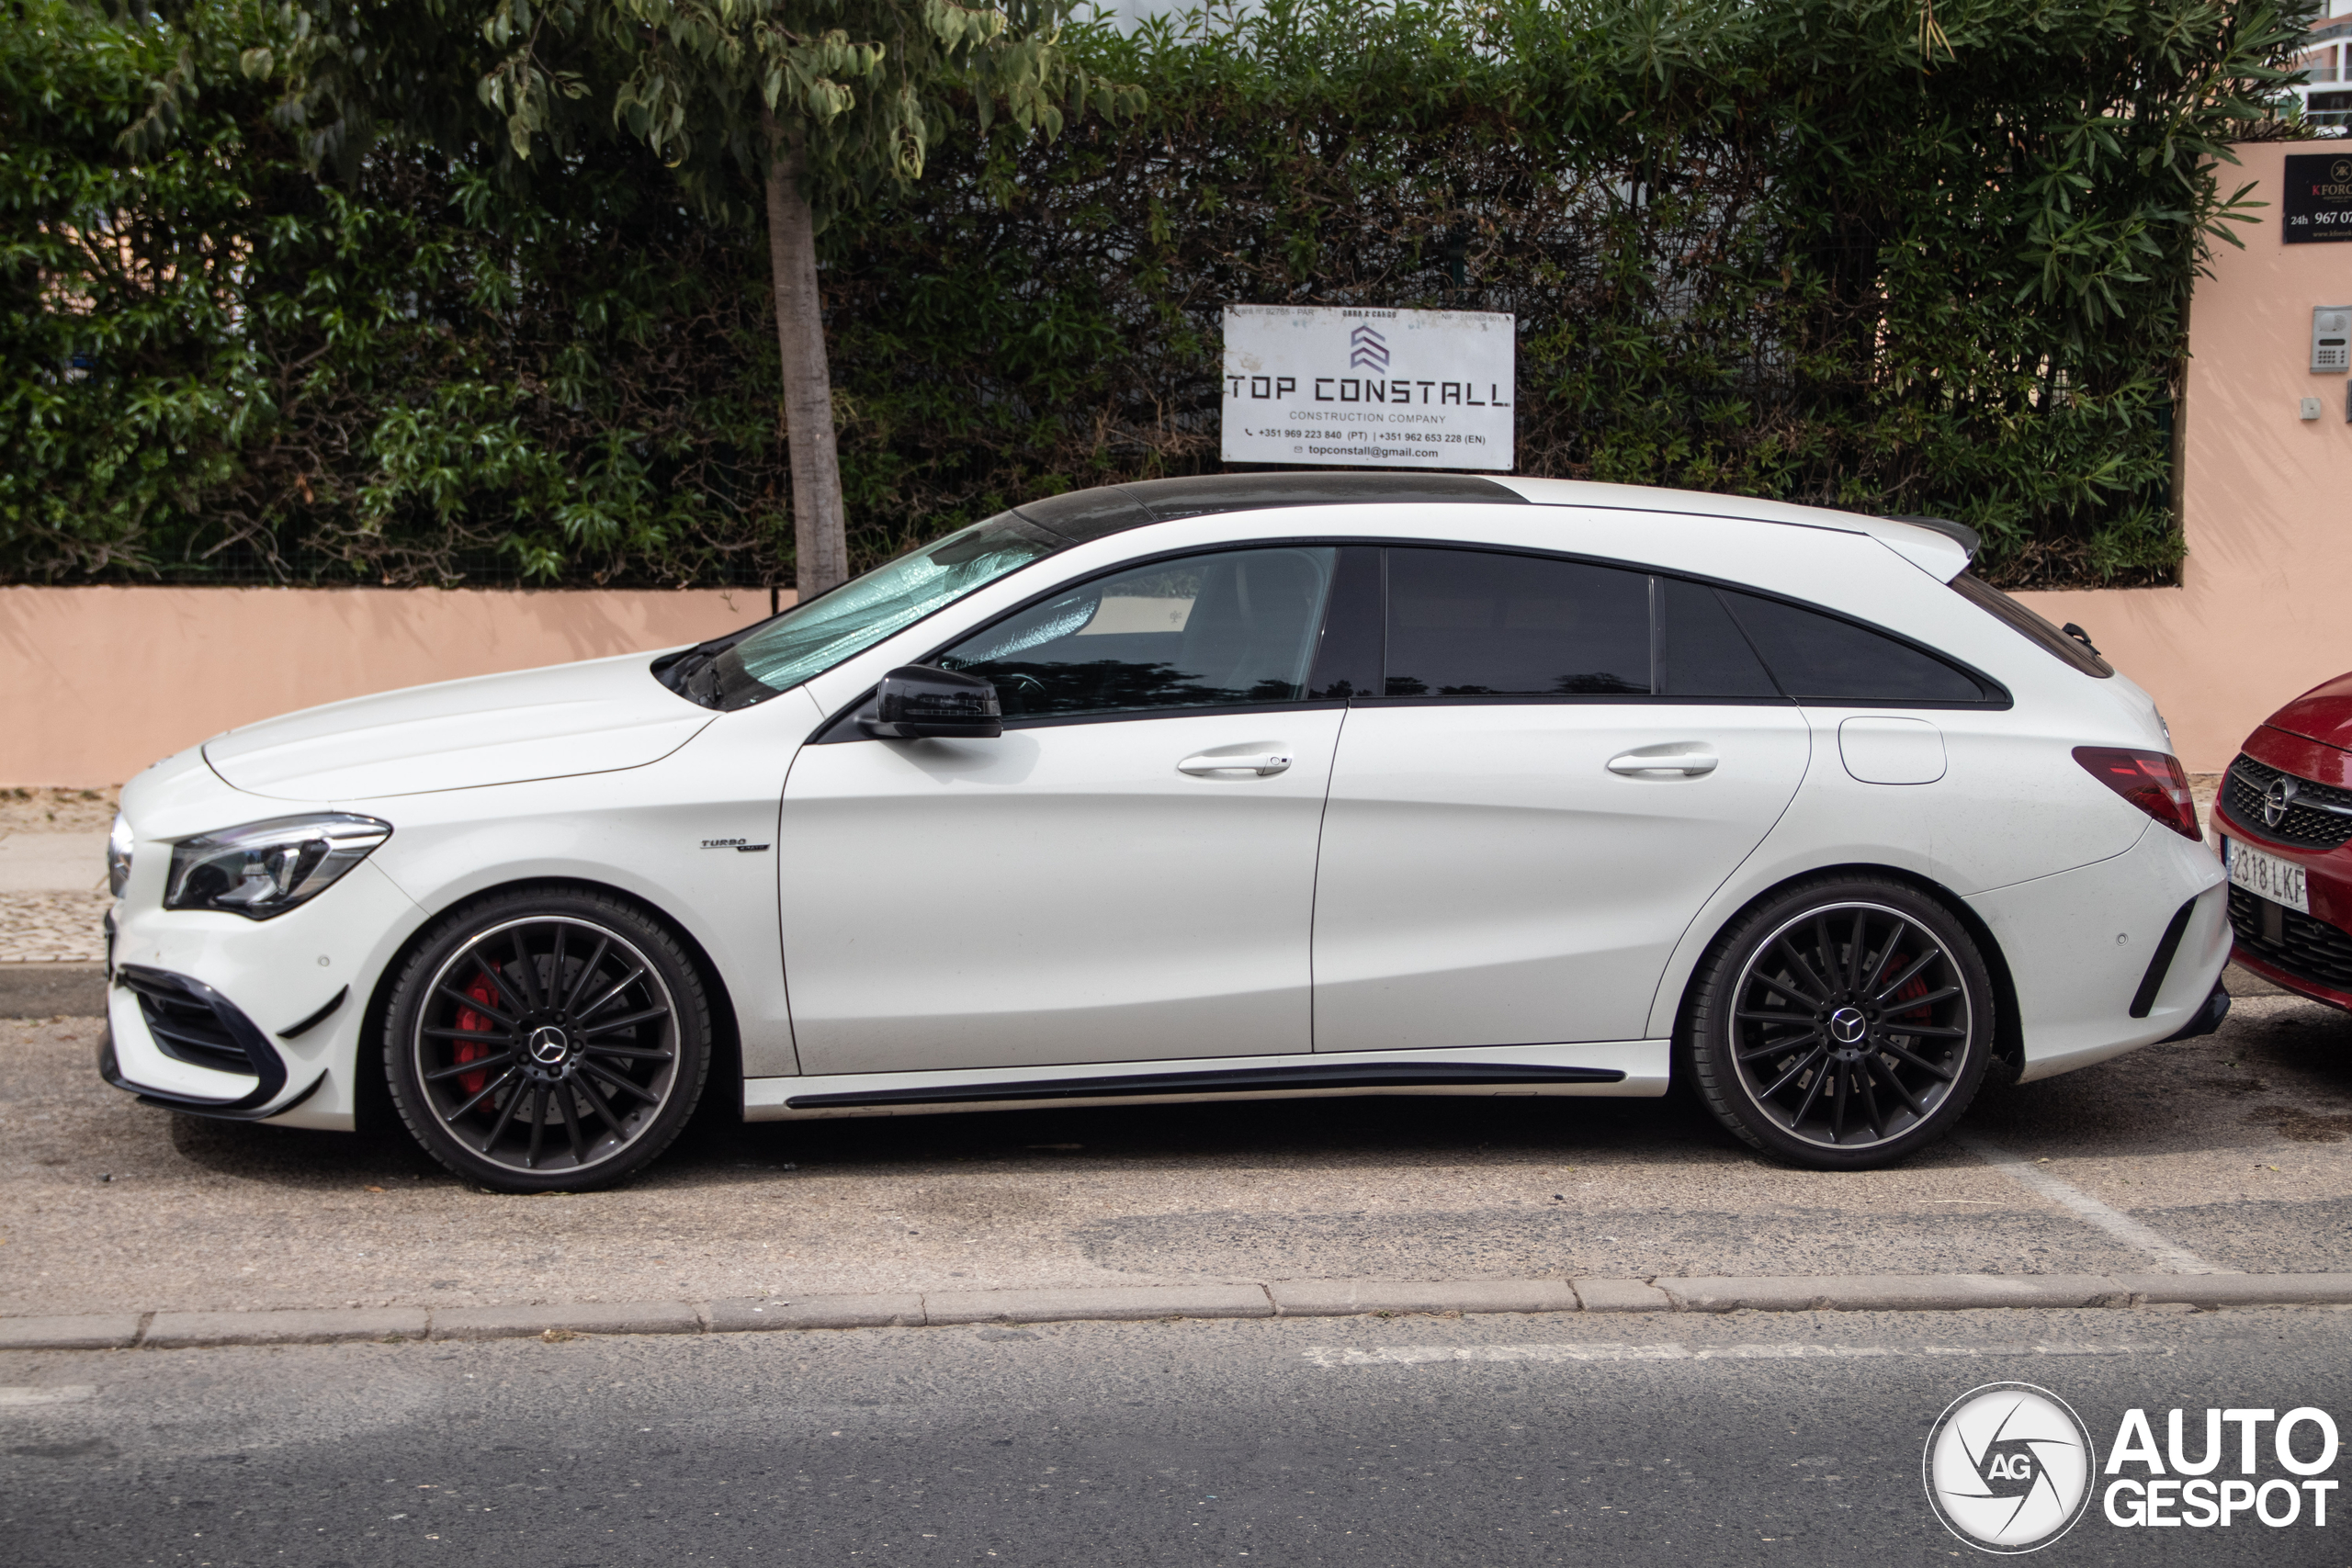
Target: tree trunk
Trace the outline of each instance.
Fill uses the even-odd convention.
[[[797,592],[803,602],[848,577],[844,515],[831,398],[830,375],[816,267],[813,209],[800,181],[805,166],[800,132],[782,130],[772,112],[763,110],[770,147],[765,196],[795,529]]]

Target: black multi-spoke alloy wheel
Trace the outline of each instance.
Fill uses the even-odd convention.
[[[1708,1109],[1744,1142],[1794,1163],[1827,1169],[1864,1168],[1890,1164],[1942,1135],[1964,1111],[1983,1081],[1993,1050],[1996,1013],[1986,965],[1967,930],[1933,898],[1895,881],[1838,877],[1798,885],[1747,913],[1714,945],[1695,981],[1679,1047],[1679,1064]]]
[[[486,897],[447,916],[416,950],[394,987],[386,1016],[385,1051],[391,1094],[412,1133],[442,1163],[470,1180],[511,1191],[577,1190],[609,1184],[642,1168],[670,1144],[694,1110],[707,1075],[711,1029],[706,989],[678,941],[642,910],[617,898],[575,888],[525,888]]]

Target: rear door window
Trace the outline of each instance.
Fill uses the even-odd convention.
[[[1583,563],[1490,552],[1398,547],[1387,551],[1387,624],[1384,694],[1390,698],[1455,699],[1603,696],[1649,694],[1653,689],[1649,576],[1644,573]]]
[[[1715,591],[1703,583],[1662,577],[1659,581],[1661,618],[1660,695],[1670,697],[1726,700],[1783,700],[1770,673]]]

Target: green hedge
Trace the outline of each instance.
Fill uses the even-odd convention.
[[[825,235],[836,400],[854,555],[865,564],[1027,494],[1217,467],[1218,310],[1230,301],[1507,309],[1520,319],[1519,472],[1673,485],[1962,518],[1984,532],[1995,578],[2017,585],[2168,581],[2182,551],[2171,504],[2171,422],[2189,286],[2236,187],[2212,157],[2254,124],[2306,13],[2188,0],[1946,0],[1924,55],[1917,0],[1595,0],[1483,7],[1279,3],[1213,29],[1080,30],[1089,67],[1145,87],[1152,108],[1133,126],[1082,125],[1048,146],[956,128],[912,195],[842,219]],[[0,40],[0,580],[790,582],[791,560],[764,252],[750,224],[684,205],[665,172],[616,139],[524,194],[496,185],[488,160],[380,145],[347,187],[313,183],[271,115],[279,86],[243,77],[238,51],[270,40],[268,13],[225,0],[141,27],[64,0],[16,0]],[[164,84],[179,111],[121,145]]]

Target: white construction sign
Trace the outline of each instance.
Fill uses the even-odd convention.
[[[1514,466],[1515,319],[1509,313],[1237,305],[1224,312],[1223,458],[1229,462],[1411,468],[1510,470]]]

